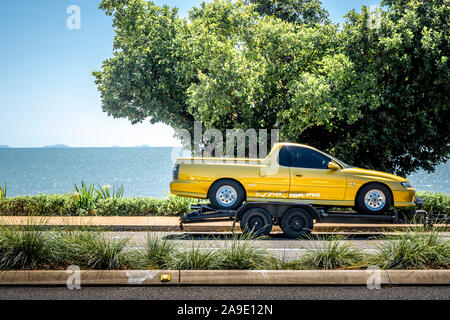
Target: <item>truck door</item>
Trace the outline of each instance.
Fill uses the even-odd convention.
[[[293,199],[333,200],[344,200],[346,185],[346,176],[341,169],[337,170],[328,169],[328,164],[333,160],[323,154],[313,149],[295,146],[286,146],[289,152],[290,158],[290,191],[289,198]]]
[[[290,168],[287,166],[279,164],[286,162],[282,159],[289,156],[286,150],[282,153],[280,149],[280,153],[273,154],[273,157],[269,157],[269,161],[259,170],[259,176],[255,182],[254,193],[254,197],[264,199],[289,199],[290,175]],[[253,196],[250,190],[249,196]]]

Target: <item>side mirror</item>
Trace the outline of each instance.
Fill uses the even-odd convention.
[[[328,164],[328,169],[335,170],[340,170],[341,168],[335,163],[331,161]]]

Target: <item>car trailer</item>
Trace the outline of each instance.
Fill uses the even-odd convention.
[[[329,211],[324,208],[318,208],[306,203],[272,202],[246,202],[236,210],[222,210],[214,209],[210,204],[202,204],[190,206],[193,212],[180,216],[180,229],[183,230],[183,224],[210,221],[224,221],[233,219],[233,231],[235,228],[236,222],[240,222],[241,230],[245,230],[250,231],[257,236],[262,236],[267,235],[271,232],[273,225],[279,225],[286,236],[290,238],[297,238],[309,234],[312,230],[314,225],[314,221],[322,223],[391,223],[395,224],[402,223],[413,220],[424,224],[425,227],[430,227],[436,223],[443,223],[448,224],[448,215],[438,215],[421,209],[423,202],[421,198],[416,198],[416,203],[419,209],[402,211],[394,209],[382,215],[365,215],[352,212],[337,212]]]

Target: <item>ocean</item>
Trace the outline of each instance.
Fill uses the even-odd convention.
[[[169,192],[169,186],[172,176],[173,158],[172,154],[173,148],[151,147],[153,148],[10,148],[0,149],[0,185],[7,181],[7,193],[8,197],[20,195],[36,195],[42,193],[66,193],[73,192],[75,183],[80,185],[83,180],[89,184],[112,185],[124,185],[126,198],[136,196],[162,198],[167,196]],[[435,172],[431,174],[420,171],[408,177],[417,190],[450,193],[450,162],[437,166]]]

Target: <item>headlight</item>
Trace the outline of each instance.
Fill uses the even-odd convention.
[[[409,182],[402,182],[401,185],[405,188],[413,188],[412,184]]]

